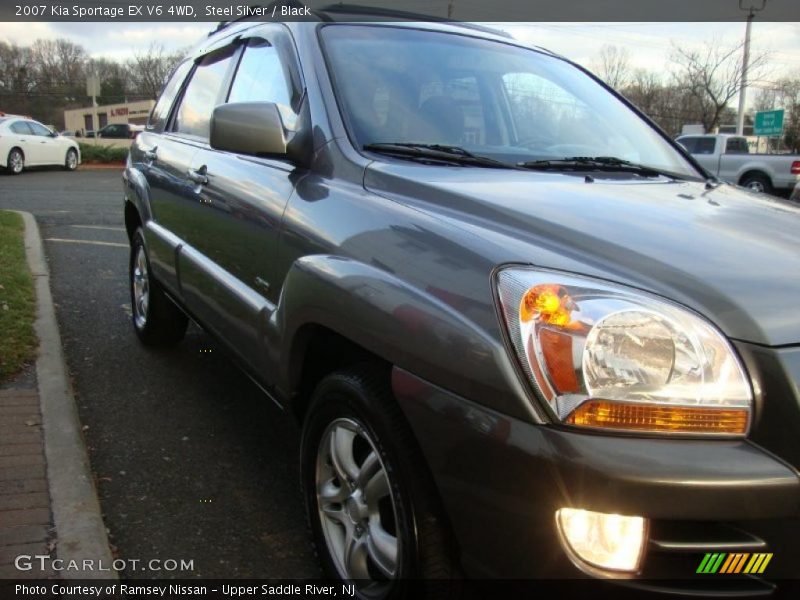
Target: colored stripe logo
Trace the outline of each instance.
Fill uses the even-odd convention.
[[[759,574],[764,573],[767,566],[773,557],[773,553],[706,553],[695,573],[710,574]]]

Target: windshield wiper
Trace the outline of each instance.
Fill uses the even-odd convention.
[[[577,156],[558,159],[547,159],[518,163],[518,166],[529,169],[540,170],[567,171],[585,171],[589,170],[615,172],[631,172],[646,177],[653,177],[664,176],[674,179],[685,179],[685,177],[675,173],[654,167],[636,163],[615,157],[583,157]]]
[[[396,143],[373,143],[364,145],[362,149],[401,158],[431,160],[446,162],[467,166],[524,170],[523,166],[513,164],[474,154],[463,148],[456,146],[440,144],[414,143],[400,142]]]

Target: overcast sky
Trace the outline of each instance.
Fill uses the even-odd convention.
[[[496,24],[522,40],[546,47],[589,67],[603,44],[612,44],[629,49],[634,66],[660,71],[669,70],[669,56],[673,43],[689,46],[712,40],[722,44],[735,44],[742,40],[745,27],[743,23],[542,23],[526,24],[514,23]],[[214,27],[214,23],[41,23],[18,23],[0,22],[0,39],[24,45],[38,38],[66,37],[84,46],[92,56],[125,59],[145,49],[153,42],[159,43],[169,50],[193,45]],[[766,81],[785,75],[800,75],[800,23],[756,22],[753,26],[752,51],[757,52],[765,50],[771,52],[770,72]]]

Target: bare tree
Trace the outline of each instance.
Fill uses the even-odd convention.
[[[743,45],[727,46],[714,42],[710,42],[698,49],[683,47],[673,43],[672,57],[674,69],[672,73],[675,85],[687,90],[692,111],[697,111],[699,120],[705,127],[707,131],[711,131],[720,124],[720,119],[731,100],[738,95],[742,79],[742,69],[741,58]],[[748,78],[752,80],[761,78],[764,73],[769,53],[751,53]]]
[[[592,66],[593,71],[606,83],[614,89],[620,89],[629,83],[632,74],[631,70],[630,55],[627,49],[618,47],[614,45],[604,45],[600,51],[598,60]]]
[[[31,62],[35,69],[38,86],[64,89],[74,86],[84,78],[84,68],[87,58],[87,54],[83,47],[65,39],[60,38],[52,40],[38,39],[34,41],[30,48]]]
[[[28,96],[35,86],[35,74],[31,68],[30,53],[29,48],[19,46],[0,41],[0,107],[7,111],[24,113],[28,113]]]
[[[145,52],[137,54],[127,62],[132,82],[132,87],[140,97],[150,99],[157,99],[166,79],[179,61],[187,54],[182,51],[167,53],[162,45],[153,43]]]
[[[130,74],[125,65],[120,63],[103,58],[94,58],[89,60],[86,67],[87,73],[95,73],[101,83],[101,93],[98,99],[98,104],[110,104],[119,103],[127,101],[128,95],[131,87]]]

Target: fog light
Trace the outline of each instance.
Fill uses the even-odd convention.
[[[642,517],[609,514],[571,508],[562,508],[556,512],[556,521],[562,540],[568,547],[568,551],[591,566],[614,571],[634,572],[638,570],[642,556],[646,539],[646,520]]]

